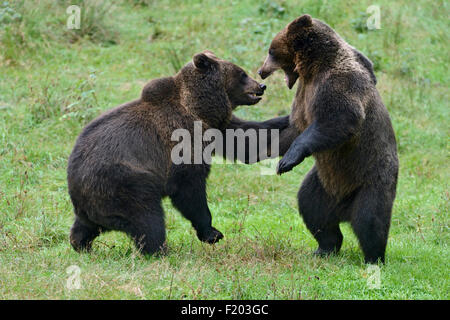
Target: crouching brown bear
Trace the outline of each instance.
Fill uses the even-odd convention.
[[[315,159],[315,164],[304,180],[298,193],[299,210],[307,227],[319,244],[317,255],[340,251],[343,237],[339,227],[340,222],[349,221],[358,238],[367,263],[384,262],[392,209],[396,191],[398,164],[396,141],[389,115],[376,88],[376,80],[370,60],[346,42],[328,25],[307,15],[303,15],[292,22],[276,35],[270,46],[268,55],[258,74],[264,79],[278,69],[283,69],[289,90],[298,79],[299,84],[292,107],[290,118],[291,126],[285,132],[286,137],[297,136],[278,164],[277,173],[282,174],[289,171],[311,154]]]
[[[74,208],[75,220],[70,233],[70,242],[76,251],[89,250],[94,239],[103,231],[114,230],[123,231],[133,238],[138,248],[146,255],[164,251],[165,245],[165,234],[164,215],[161,203],[162,197],[169,196],[174,206],[192,223],[200,240],[212,244],[223,238],[223,234],[212,226],[206,195],[206,179],[211,167],[203,161],[199,164],[182,163],[174,164],[171,160],[171,151],[176,143],[170,138],[175,129],[184,129],[193,134],[195,121],[201,121],[203,129],[213,128],[223,130],[228,128],[281,129],[289,125],[289,117],[280,117],[262,122],[249,122],[233,117],[232,112],[237,105],[253,105],[260,101],[266,87],[248,76],[240,67],[218,58],[212,52],[207,51],[194,55],[193,61],[184,66],[175,76],[157,79],[149,82],[143,89],[140,99],[119,106],[105,113],[87,125],[79,136],[69,159],[68,168],[68,189]]]

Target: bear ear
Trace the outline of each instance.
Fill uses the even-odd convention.
[[[205,50],[202,52],[208,55],[208,56],[212,56],[212,57],[216,58],[218,57],[214,54],[215,53],[209,50]]]
[[[214,62],[209,56],[204,53],[197,53],[193,58],[193,62],[195,67],[202,70],[206,70],[212,67],[212,66]]]
[[[303,28],[311,27],[313,22],[311,16],[307,14],[305,14],[299,17],[289,24],[288,28],[288,32],[296,32]]]

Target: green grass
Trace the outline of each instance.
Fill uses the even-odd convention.
[[[106,1],[75,1],[91,13],[83,18],[81,30],[67,30],[65,8],[74,1],[18,1],[0,5],[0,299],[7,299],[267,299],[449,299],[449,180],[449,35],[449,4],[445,1],[377,1],[381,11],[381,30],[369,31],[365,29],[366,9],[372,1],[174,1],[116,0],[111,7]],[[213,247],[198,241],[189,223],[165,200],[169,254],[161,258],[140,256],[126,235],[116,232],[103,235],[97,239],[90,254],[77,254],[69,246],[68,235],[73,219],[72,207],[67,191],[66,172],[67,160],[76,138],[85,124],[104,110],[138,97],[143,84],[150,79],[173,74],[197,52],[207,49],[240,65],[255,77],[273,36],[291,20],[303,13],[308,13],[327,22],[351,44],[369,56],[375,63],[379,90],[391,115],[399,146],[400,172],[385,265],[380,266],[381,289],[370,289],[366,282],[370,276],[357,242],[349,226],[343,225],[344,243],[340,255],[319,259],[311,254],[317,245],[299,216],[296,201],[297,188],[314,162],[310,158],[283,177],[260,175],[261,165],[217,165],[212,168],[208,186],[209,202],[215,226],[225,234],[225,239]],[[265,82],[269,87],[260,105],[240,108],[236,113],[243,118],[261,120],[289,113],[294,93],[286,88],[281,74],[277,73]],[[70,290],[65,287],[69,276],[65,270],[73,264],[80,268],[81,290]]]

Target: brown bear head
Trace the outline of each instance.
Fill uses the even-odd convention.
[[[280,69],[284,70],[286,83],[289,89],[291,89],[300,75],[305,78],[331,62],[334,61],[338,50],[340,46],[339,37],[331,28],[324,23],[306,14],[299,17],[290,23],[274,37],[271,43],[268,54],[263,65],[258,72],[263,79],[269,76],[276,70]]]
[[[248,75],[242,68],[228,61],[219,59],[215,54],[207,50],[197,54],[193,58],[193,64],[200,73],[216,73],[220,75],[219,83],[223,84],[226,93],[233,108],[240,105],[253,105],[259,102],[266,88],[264,84],[259,83]]]
[[[228,123],[231,118],[233,109],[240,105],[254,105],[260,101],[266,87],[250,77],[239,67],[230,62],[218,58],[210,51],[204,51],[193,56],[192,61],[185,65],[174,78],[177,85],[180,89],[181,104],[185,106],[190,112],[201,119],[210,126],[216,128],[221,128]]]

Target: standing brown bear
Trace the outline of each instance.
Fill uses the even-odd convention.
[[[218,58],[212,52],[206,51],[193,56],[193,61],[184,66],[175,76],[157,79],[149,82],[144,88],[140,99],[119,106],[105,113],[87,125],[78,138],[68,162],[68,189],[74,207],[75,221],[71,229],[70,241],[75,251],[89,250],[93,241],[102,231],[117,230],[125,232],[131,236],[143,253],[152,254],[165,248],[165,234],[164,215],[161,203],[162,197],[169,196],[173,204],[192,224],[200,240],[209,243],[214,243],[224,236],[212,226],[206,195],[206,179],[211,167],[203,161],[199,164],[182,163],[174,164],[171,160],[171,151],[176,143],[170,138],[175,129],[184,129],[190,132],[193,140],[194,121],[202,121],[203,131],[212,128],[223,130],[228,128],[281,129],[288,126],[288,117],[281,117],[263,122],[246,122],[231,115],[237,105],[254,105],[260,100],[266,86],[252,79],[238,66]]]
[[[370,60],[346,42],[328,25],[307,15],[303,15],[286,26],[272,41],[267,58],[258,73],[264,79],[278,69],[283,69],[289,90],[299,79],[299,84],[292,107],[289,130],[297,136],[278,164],[277,173],[282,174],[289,171],[309,156],[314,155],[315,165],[306,176],[298,193],[299,210],[306,225],[319,244],[317,255],[340,251],[343,237],[339,227],[340,222],[350,222],[364,253],[366,263],[384,262],[392,209],[396,191],[398,164],[396,141],[389,115],[376,88],[376,80]]]

